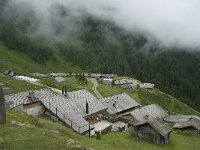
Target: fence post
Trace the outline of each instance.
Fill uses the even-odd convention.
[[[57,106],[56,108],[56,117],[57,115]]]
[[[90,133],[90,122],[89,125],[89,138],[91,136]]]

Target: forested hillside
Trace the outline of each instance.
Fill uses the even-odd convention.
[[[79,66],[84,70],[88,72],[116,73],[120,75],[124,75],[133,76],[144,82],[152,82],[161,90],[174,96],[198,110],[200,110],[200,82],[199,78],[200,72],[200,53],[196,52],[189,52],[184,49],[161,47],[158,42],[148,40],[143,34],[134,32],[129,32],[121,28],[110,21],[103,20],[88,14],[84,11],[80,10],[79,15],[74,16],[71,10],[61,5],[53,5],[49,11],[50,16],[47,21],[48,26],[44,25],[38,13],[28,4],[24,7],[16,4],[12,5],[7,2],[10,0],[1,0],[0,5],[0,39],[8,48],[28,55],[33,60],[39,64],[44,64],[50,60],[57,60],[64,59],[65,61],[73,66]]]

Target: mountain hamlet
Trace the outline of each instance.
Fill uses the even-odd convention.
[[[13,0],[0,0],[0,150],[25,150],[29,149],[38,150],[132,150],[199,150],[200,144],[200,44],[199,35],[200,31],[199,6],[197,0],[188,1],[172,0],[129,0],[123,1],[119,0]]]
[[[146,139],[157,144],[165,144],[170,142],[170,133],[174,130],[187,131],[198,134],[200,133],[200,117],[193,115],[189,115],[175,114],[162,108],[158,104],[142,105],[140,104],[126,93],[117,94],[110,97],[97,98],[91,93],[85,89],[70,92],[66,91],[68,87],[61,87],[57,91],[50,87],[37,90],[26,91],[22,92],[5,95],[5,105],[12,109],[20,110],[26,112],[27,114],[36,116],[41,115],[48,115],[55,122],[60,123],[66,126],[66,128],[70,128],[79,134],[90,137],[97,136],[111,132],[122,132],[128,130],[129,134],[142,139]],[[154,84],[148,83],[141,83],[134,79],[124,79],[116,80],[117,76],[116,74],[101,74],[88,73],[84,74],[79,74],[88,81],[92,79],[102,83],[108,86],[121,86],[121,88],[140,88],[151,91],[154,87]],[[9,76],[15,78],[18,80],[24,80],[32,84],[39,84],[39,79],[35,79],[40,76],[45,77],[51,76],[56,82],[61,83],[65,82],[65,77],[70,76],[80,76],[76,73],[33,73],[32,77],[24,76],[14,76],[15,72],[10,76],[9,71],[5,71],[3,76]],[[4,116],[3,105],[2,105],[0,117],[1,122],[5,122],[2,116]],[[4,100],[3,96],[1,93],[1,104]]]

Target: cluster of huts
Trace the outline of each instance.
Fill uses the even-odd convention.
[[[109,74],[95,73],[79,73],[80,74],[84,74],[85,77],[99,78],[103,78],[110,79],[114,78],[118,76],[117,74]],[[78,74],[78,73],[74,73],[70,72],[71,73],[34,73],[31,75],[36,76],[45,76],[60,77],[75,76]]]
[[[152,89],[154,88],[154,84],[148,83],[140,83],[136,80],[131,79],[127,79],[115,80],[112,78],[106,78],[102,79],[102,82],[107,85],[109,85],[113,84],[117,86],[120,86],[125,89],[136,88],[148,89]]]
[[[186,130],[194,132],[199,134],[200,128],[200,118],[197,116],[171,115],[166,111],[156,104],[146,105],[148,106],[142,106],[129,96],[125,93],[104,98],[98,99],[86,90],[82,90],[71,92],[67,92],[66,87],[62,89],[62,94],[58,94],[54,93],[51,89],[43,89],[12,94],[5,96],[5,103],[9,106],[14,109],[19,109],[24,111],[31,115],[35,115],[46,114],[50,116],[55,121],[59,121],[70,127],[80,134],[91,136],[98,132],[104,133],[110,131],[120,131],[125,130],[129,127],[130,134],[140,138],[148,139],[156,143],[169,143],[170,133],[173,129]],[[116,119],[113,120],[109,119],[109,116],[115,116]]]
[[[115,80],[115,78],[119,75],[115,74],[110,74],[92,73],[82,73],[85,77],[89,77],[99,79],[101,80],[103,84],[109,85],[114,84],[112,85],[120,86],[125,89],[136,88],[148,89],[152,89],[154,88],[154,84],[150,83],[141,83],[136,80],[132,79],[125,79]],[[64,77],[71,76],[75,76],[78,74],[76,73],[49,73],[51,74],[43,73],[34,73],[31,75],[38,76],[52,76],[57,82],[61,83],[65,81]]]

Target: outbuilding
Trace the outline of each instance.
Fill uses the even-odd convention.
[[[160,120],[154,119],[153,120],[149,120],[132,122],[130,128],[130,134],[142,139],[146,139],[158,144],[164,144],[169,142],[170,134],[171,130],[172,132],[172,127],[168,124],[167,124]]]
[[[189,120],[184,122],[176,123],[174,126],[175,129],[178,129],[182,131],[187,131],[195,133],[200,133],[200,120],[196,118],[190,118]]]

